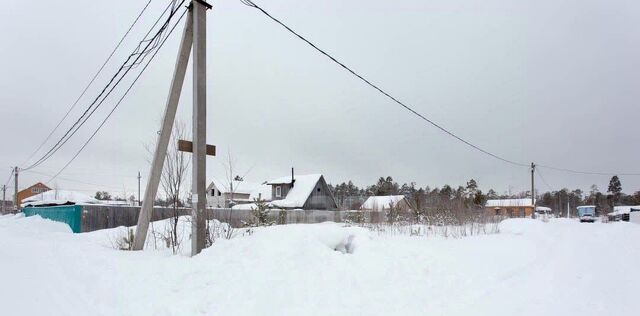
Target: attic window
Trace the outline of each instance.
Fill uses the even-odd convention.
[[[321,190],[319,186],[317,189],[317,192],[321,192]]]
[[[281,197],[282,195],[281,191],[281,187],[280,186],[276,186],[275,190],[276,190],[275,196],[277,197]]]

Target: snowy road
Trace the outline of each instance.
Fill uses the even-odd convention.
[[[603,224],[581,224],[572,221],[560,220],[544,223],[531,220],[511,220],[501,223],[501,234],[452,239],[399,236],[379,236],[363,229],[343,227],[339,224],[293,225],[273,227],[257,231],[250,236],[220,241],[195,258],[176,256],[161,251],[127,252],[111,250],[108,231],[76,235],[70,233],[64,225],[35,218],[17,218],[0,216],[0,314],[7,315],[374,315],[638,315],[640,311],[640,225],[625,223]],[[350,234],[356,235],[354,254],[343,254],[332,249]]]

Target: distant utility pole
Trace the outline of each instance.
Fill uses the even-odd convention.
[[[17,211],[19,209],[18,200],[18,184],[19,168],[16,166],[14,169],[14,206]]]
[[[3,185],[2,189],[3,193],[2,204],[1,210],[2,210],[1,214],[3,214],[5,213],[5,209],[6,201],[5,202],[6,196],[6,185]]]
[[[141,175],[139,170],[138,173],[138,177],[137,175],[138,183],[138,206],[141,206],[141,188],[140,184],[141,180]]]
[[[137,227],[134,237],[133,250],[143,250],[153,209],[153,205],[157,192],[174,122],[178,104],[191,50],[193,55],[193,109],[192,113],[193,142],[183,141],[183,145],[191,145],[190,149],[180,149],[179,141],[179,150],[192,152],[192,233],[192,256],[198,254],[204,248],[205,242],[206,172],[206,157],[207,153],[215,154],[215,147],[206,144],[206,10],[213,8],[203,0],[193,0],[189,6],[189,10],[179,49],[161,128],[147,181],[145,195],[139,215]]]
[[[534,176],[535,172],[535,165],[532,161],[531,166],[531,202],[534,208],[532,215],[532,217],[535,217],[535,210],[536,206],[535,195]]]

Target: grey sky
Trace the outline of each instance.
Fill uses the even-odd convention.
[[[312,1],[255,1],[305,36],[423,114],[479,146],[513,160],[593,171],[640,172],[638,118],[640,111],[636,101],[640,96],[640,4],[636,1],[444,1]],[[529,187],[528,170],[501,162],[472,150],[413,116],[320,55],[255,10],[235,0],[216,1],[208,16],[208,142],[218,146],[219,157],[208,158],[208,176],[223,175],[221,160],[230,149],[241,174],[254,183],[288,174],[292,165],[300,173],[324,173],[331,184],[352,179],[357,185],[372,184],[380,176],[392,175],[397,182],[415,182],[421,186],[459,185],[474,177],[483,189],[523,191]],[[3,149],[0,158],[1,182],[9,176],[9,167],[23,162],[61,118],[141,9],[147,0],[71,1],[9,1],[0,12],[0,112]],[[101,188],[121,195],[123,185],[130,194],[137,190],[136,171],[148,172],[146,144],[152,141],[158,127],[174,65],[181,25],[136,86],[84,153],[56,180],[58,188],[93,191]],[[88,95],[95,96],[168,1],[154,0],[145,15]],[[114,103],[113,97],[59,153],[36,170],[52,175],[67,162]],[[542,174],[554,190],[564,187],[587,189],[593,183],[605,192],[609,177],[569,174],[543,169]],[[190,124],[191,102],[191,80],[186,81],[178,117]],[[624,192],[640,191],[640,176],[621,176]],[[48,180],[46,176],[25,172],[20,186]],[[90,101],[87,96],[71,116],[77,118]],[[541,191],[549,189],[537,179]]]

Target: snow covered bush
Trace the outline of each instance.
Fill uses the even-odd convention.
[[[244,223],[244,225],[250,227],[265,226],[269,226],[275,223],[269,219],[269,211],[267,202],[259,198],[254,200],[255,207],[252,207],[251,210],[252,218]]]
[[[133,229],[127,229],[125,233],[124,231],[123,234],[124,235],[116,236],[115,240],[112,241],[112,245],[115,249],[122,250],[131,250],[133,249],[133,245],[134,235]]]

